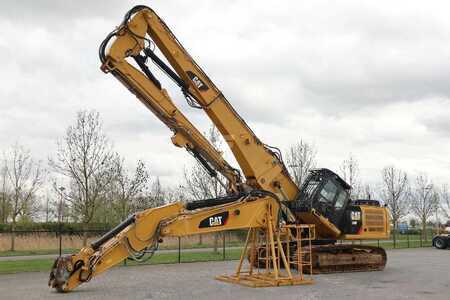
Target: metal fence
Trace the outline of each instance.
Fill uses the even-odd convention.
[[[189,261],[210,260],[224,260],[237,258],[240,251],[244,243],[246,231],[230,231],[218,234],[214,234],[176,238],[171,238],[165,239],[157,253],[158,259],[164,262],[172,263]],[[12,231],[0,232],[0,256],[4,253],[9,252],[8,255],[13,255],[16,251],[18,255],[49,254],[57,254],[72,253],[81,248],[85,236],[88,244],[97,239],[107,231],[103,230],[71,231],[54,231],[38,230],[36,231],[14,231],[16,248],[15,252],[9,251],[11,248],[11,239]],[[428,247],[432,246],[432,238],[435,233],[428,229],[426,233],[419,230],[405,232],[397,232],[391,234],[391,238],[386,240],[372,240],[338,241],[338,243],[348,243],[379,246],[388,249]]]
[[[384,248],[389,249],[414,248],[424,247],[428,247],[432,246],[432,241],[433,237],[438,233],[432,229],[428,229],[425,231],[418,229],[403,231],[391,231],[390,239],[382,240],[366,240],[344,241],[337,241],[340,243],[349,243],[356,244],[373,245]]]
[[[36,230],[18,230],[13,232],[9,231],[0,232],[0,256],[29,255],[33,255],[52,254],[61,255],[78,251],[83,245],[83,241],[86,236],[88,245],[99,238],[108,231],[102,230],[71,231]],[[157,253],[159,255],[165,255],[163,260],[167,262],[180,263],[184,261],[188,261],[230,259],[234,257],[229,252],[235,252],[241,248],[244,242],[245,236],[245,232],[235,232],[231,231],[217,234],[196,235],[188,237],[178,237],[165,239]],[[12,239],[13,233],[15,237],[15,251],[11,251]],[[206,259],[201,259],[203,255]],[[214,253],[213,257],[210,253]]]

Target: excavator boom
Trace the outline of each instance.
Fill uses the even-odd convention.
[[[121,26],[114,32],[110,34],[100,48],[100,57],[103,63],[102,69],[113,74],[141,99],[151,97],[160,87],[159,83],[147,67],[140,63],[148,58],[171,77],[181,89],[191,106],[204,110],[223,136],[229,146],[246,178],[246,184],[254,188],[266,190],[276,194],[285,201],[293,201],[299,193],[298,188],[289,175],[278,150],[261,142],[246,123],[234,109],[222,93],[196,63],[184,48],[161,18],[151,8],[144,6],[136,6],[127,13]],[[157,47],[168,61],[170,66],[166,65],[155,53],[151,46],[153,44]],[[137,70],[127,62],[126,58],[137,60],[142,72]],[[116,37],[107,53],[106,51],[107,42],[114,37]],[[152,39],[149,45],[148,40],[146,35]]]
[[[175,146],[184,148],[196,158],[206,169],[211,176],[216,177],[216,172],[220,173],[227,179],[228,183],[225,187],[229,193],[236,193],[243,189],[239,171],[231,166],[203,135],[185,116],[176,106],[166,91],[144,63],[148,58],[139,54],[143,49],[144,39],[137,36],[144,35],[149,26],[142,15],[136,15],[131,21],[125,22],[103,42],[100,48],[100,58],[103,63],[101,68],[104,72],[113,74],[123,84],[174,133],[171,140]],[[104,53],[107,43],[112,37],[116,38],[110,48],[109,53],[106,57]],[[125,59],[130,56],[143,71],[139,70]],[[145,48],[147,54],[149,50]]]

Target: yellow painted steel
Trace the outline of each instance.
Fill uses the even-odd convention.
[[[281,204],[279,200],[294,201],[300,191],[290,177],[283,163],[278,156],[258,139],[220,91],[189,55],[162,20],[150,8],[144,8],[138,11],[119,27],[102,66],[104,72],[111,73],[123,84],[174,133],[172,141],[175,145],[200,154],[204,159],[228,180],[228,191],[233,193],[254,190],[265,190],[276,196],[246,196],[232,203],[194,210],[187,210],[183,203],[179,202],[143,211],[136,214],[134,222],[126,227],[97,249],[90,247],[83,248],[79,253],[70,256],[66,269],[70,273],[61,290],[68,291],[98,275],[127,258],[131,254],[144,250],[166,236],[183,236],[195,234],[247,228],[264,230],[266,234],[266,253],[272,253],[272,264],[266,259],[266,268],[273,267],[270,277],[251,277],[257,282],[268,280],[276,285],[299,284],[304,281],[293,276],[290,269],[290,255],[285,255],[280,238],[279,217],[280,210],[296,222],[300,221],[305,224],[296,226],[315,226],[319,238],[370,239],[383,238],[389,235],[389,216],[386,208],[361,206],[362,216],[362,231],[353,235],[345,235],[327,219],[313,211],[299,214],[299,219],[295,220],[287,207]],[[200,132],[179,110],[169,96],[166,90],[159,87],[126,59],[140,54],[145,47],[144,37],[147,33],[169,62],[180,78],[186,83],[186,87],[222,134],[234,155],[245,177],[245,183],[241,180],[240,176]],[[200,223],[210,217],[225,212],[229,213],[225,225],[200,227]],[[281,262],[287,270],[287,277],[279,278]],[[255,230],[248,238],[255,239]],[[239,269],[245,254],[242,253]]]
[[[381,207],[362,205],[360,206],[361,212],[361,220],[362,222],[361,229],[358,233],[352,234],[345,234],[326,218],[315,211],[314,209],[308,212],[302,212],[298,214],[303,223],[308,224],[314,224],[316,227],[316,231],[319,238],[326,239],[355,240],[363,240],[388,239],[390,235],[390,221],[389,212],[386,207]]]
[[[175,133],[172,140],[175,145],[191,150],[197,150],[220,172],[228,179],[231,191],[244,190],[246,185],[253,188],[266,190],[275,194],[284,201],[290,201],[295,200],[299,190],[290,177],[282,161],[257,138],[220,91],[196,63],[159,16],[149,8],[143,8],[131,16],[130,20],[119,27],[118,33],[109,50],[102,68],[105,72],[110,72],[126,86],[159,118]],[[160,89],[140,71],[135,68],[127,61],[127,57],[136,56],[144,50],[144,38],[147,34],[163,54],[178,75],[187,85],[188,90],[195,96],[199,104],[221,132],[233,153],[245,176],[246,182],[242,183],[233,168],[224,160],[222,156],[177,108],[164,89]],[[315,224],[318,235],[322,238],[346,238],[350,239],[361,238],[383,238],[389,234],[389,225],[381,232],[369,231],[369,227],[356,235],[343,235],[339,229],[327,219],[314,212],[301,213],[300,217],[304,223]],[[386,208],[373,208],[383,211],[383,215],[388,219],[388,213]],[[199,82],[208,87],[199,89]],[[187,74],[195,74],[194,79]]]
[[[136,215],[136,221],[103,245],[96,251],[90,247],[83,248],[79,253],[71,256],[71,265],[73,266],[79,261],[84,262],[84,267],[71,275],[62,290],[70,291],[83,282],[80,278],[90,279],[97,276],[125,259],[134,251],[140,251],[152,244],[158,239],[170,236],[175,236],[179,237],[188,235],[237,229],[256,228],[265,228],[268,222],[267,215],[273,216],[271,222],[277,222],[276,216],[278,216],[279,206],[278,202],[271,197],[255,198],[248,197],[239,202],[191,211],[185,209],[183,203],[176,203],[146,210]],[[200,222],[208,217],[228,211],[228,218],[224,226],[214,226],[203,228],[199,227]]]
[[[162,98],[156,96],[160,92],[155,90],[154,84],[126,61],[127,57],[138,55],[144,48],[144,39],[138,37],[143,37],[148,34],[176,72],[188,86],[188,90],[195,96],[199,104],[217,127],[232,151],[244,174],[248,185],[254,188],[262,189],[273,192],[286,201],[293,201],[298,193],[298,188],[289,175],[282,161],[268,148],[262,143],[233,108],[222,93],[194,61],[165,24],[152,9],[146,8],[136,13],[130,20],[119,29],[117,37],[113,42],[107,55],[107,60],[102,68],[104,70],[109,70],[147,105],[153,107],[158,101],[150,98]],[[186,119],[181,122],[187,128],[193,128],[192,124],[187,125]],[[198,88],[200,82],[207,86],[207,89]],[[187,135],[183,139],[192,138]]]
[[[217,276],[216,279],[227,282],[240,284],[245,286],[254,287],[264,287],[294,285],[310,284],[314,283],[312,276],[312,241],[315,235],[314,225],[298,224],[276,226],[272,221],[273,217],[267,216],[268,222],[267,227],[261,228],[251,228],[248,233],[245,245],[243,250],[236,270],[234,274]],[[284,246],[296,244],[296,254],[294,259],[290,252],[290,247]],[[254,269],[254,265],[260,260],[265,260],[265,267]],[[258,257],[260,249],[264,249],[269,254],[262,257]],[[245,257],[249,257],[248,269],[243,268]],[[304,272],[304,270],[309,270],[308,277]]]
[[[339,239],[346,240],[370,240],[389,239],[390,235],[390,217],[388,209],[385,207],[378,207],[363,205],[360,206],[361,212],[362,224],[360,232],[356,234],[345,234],[340,236]]]
[[[174,132],[172,140],[175,146],[184,148],[190,151],[196,151],[200,153],[223,175],[228,179],[230,192],[235,192],[239,190],[240,180],[235,171],[224,159],[221,152],[217,151],[204,136],[184,115],[175,105],[165,90],[161,90],[156,87],[153,82],[149,81],[142,72],[138,70],[126,61],[122,59],[114,62],[110,60],[102,68],[105,72],[114,71],[115,76],[131,91],[135,94],[142,103],[149,109],[165,124]],[[115,50],[117,44],[115,43],[111,50]]]
[[[335,238],[341,235],[341,231],[332,223],[326,218],[319,214],[314,210],[314,209],[308,212],[302,212],[298,214],[304,224],[314,224],[316,227],[316,231],[318,235],[322,238]]]

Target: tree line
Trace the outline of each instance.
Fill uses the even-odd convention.
[[[80,223],[85,230],[89,229],[91,224],[117,224],[132,213],[147,208],[155,207],[174,201],[187,201],[218,197],[226,193],[220,182],[223,178],[213,178],[197,163],[185,168],[182,182],[177,186],[163,187],[158,177],[152,176],[148,166],[142,161],[135,162],[135,167],[130,170],[121,155],[114,149],[113,145],[104,132],[99,113],[94,111],[81,111],[77,113],[75,122],[67,128],[64,136],[57,140],[56,152],[45,162],[35,160],[28,149],[19,144],[15,144],[3,152],[0,167],[0,223],[8,224],[13,232],[18,223],[38,221],[51,221]],[[433,215],[444,215],[450,219],[450,196],[446,185],[436,186],[424,172],[413,177],[395,166],[385,166],[380,173],[379,184],[361,183],[359,163],[355,156],[351,154],[343,160],[338,172],[352,187],[351,198],[382,199],[390,209],[394,229],[397,229],[401,219],[409,215],[416,217],[424,228]],[[311,169],[317,166],[317,147],[312,144],[301,140],[285,150],[286,164],[293,179],[300,186]],[[223,141],[217,129],[213,127],[207,132],[207,137],[218,150],[223,150]],[[14,249],[14,233],[12,236],[12,249]]]
[[[431,218],[435,218],[435,221],[442,219],[450,220],[450,194],[447,184],[438,185],[433,182],[426,173],[422,172],[412,176],[403,170],[393,165],[384,166],[380,172],[378,183],[365,183],[361,181],[359,162],[353,154],[351,154],[342,161],[338,171],[339,175],[352,187],[351,192],[351,197],[353,200],[360,199],[378,199],[383,201],[390,211],[394,237],[398,228],[399,223],[409,216],[410,224],[416,224],[418,220],[421,225],[424,236],[426,239],[426,227]],[[315,146],[301,140],[289,148],[287,154],[287,164],[291,174],[296,183],[300,186],[305,179],[309,170],[316,167],[317,163],[317,150]]]

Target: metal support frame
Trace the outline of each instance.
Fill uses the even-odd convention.
[[[266,226],[259,228],[250,228],[248,232],[246,241],[235,273],[231,275],[225,275],[217,276],[216,279],[226,282],[235,283],[251,287],[264,287],[294,285],[310,284],[314,283],[312,276],[312,255],[311,257],[312,240],[315,239],[315,226],[308,224],[298,224],[277,226],[274,222],[274,218],[269,212]],[[295,245],[296,253],[291,253],[290,246]],[[244,260],[248,258],[248,268],[244,269]],[[260,250],[270,254],[259,257]],[[256,265],[261,266],[257,269],[254,262],[258,262]]]

